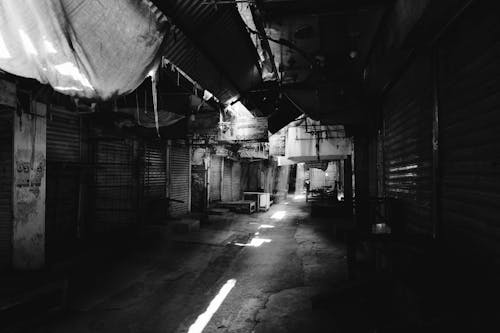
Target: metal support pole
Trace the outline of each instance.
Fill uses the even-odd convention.
[[[439,126],[440,111],[439,102],[439,56],[437,47],[433,47],[431,60],[432,80],[432,88],[433,102],[432,111],[433,115],[432,120],[432,211],[433,233],[433,239],[441,239],[443,230],[442,229],[441,206],[441,182],[440,159],[440,154],[439,139],[440,135]]]

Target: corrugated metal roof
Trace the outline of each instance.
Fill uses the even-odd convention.
[[[233,97],[238,95],[238,91],[224,76],[188,38],[184,33],[176,27],[173,33],[167,42],[165,57],[171,62],[178,67],[190,77],[212,93],[223,102]]]
[[[258,66],[258,56],[235,5],[209,5],[199,0],[155,0],[156,5],[170,18],[176,27],[175,34],[171,36],[167,44],[167,52],[166,57],[206,88],[211,91],[223,102],[258,85],[261,81],[260,70]]]

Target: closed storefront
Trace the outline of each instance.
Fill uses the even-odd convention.
[[[138,204],[139,196],[138,185],[139,181],[138,170],[138,166],[134,159],[136,142],[135,140],[117,138],[112,140],[100,140],[95,143],[94,147],[95,169],[93,186],[94,202],[94,230],[99,232],[104,231],[109,231],[128,226],[137,222],[138,216]]]
[[[465,243],[467,250],[487,249],[497,254],[500,252],[499,240],[500,192],[500,111],[500,22],[496,5],[492,2],[476,2],[457,22],[441,40],[439,53],[440,77],[440,142],[442,177],[442,216],[444,227],[444,237],[462,249]]]
[[[384,119],[384,187],[386,196],[395,199],[394,226],[410,232],[429,234],[432,232],[431,216],[432,186],[432,135],[431,80],[429,56],[415,59],[388,94],[385,101],[383,113]]]
[[[221,200],[224,201],[232,201],[232,167],[233,161],[229,159],[224,159],[223,170],[223,184],[221,196]]]
[[[0,105],[0,269],[8,267],[11,262],[12,248],[11,244],[13,219],[12,214],[12,200],[13,158],[13,124],[12,122],[14,110]]]
[[[46,233],[47,249],[49,258],[63,252],[62,247],[67,248],[74,244],[78,234],[78,220],[81,173],[81,124],[80,116],[74,111],[68,111],[61,108],[51,107],[48,112],[47,127],[47,186],[46,209]]]
[[[210,172],[209,187],[210,195],[209,193],[210,202],[221,201],[221,175],[222,157],[213,155],[211,157],[210,168],[209,172]]]
[[[241,200],[242,198],[241,181],[241,175],[242,171],[241,164],[239,161],[234,161],[232,167],[231,178],[232,176],[231,182],[232,186],[231,190],[232,196],[232,200]]]
[[[190,146],[173,143],[169,148],[169,165],[170,179],[169,198],[183,202],[170,202],[170,214],[174,217],[182,216],[190,211],[190,153]]]
[[[167,189],[167,178],[166,171],[167,173],[166,158],[166,143],[158,141],[156,142],[147,142],[144,144],[143,169],[143,194],[145,200],[165,198]]]
[[[151,224],[164,223],[168,216],[168,209],[165,200],[167,193],[167,186],[168,182],[167,174],[166,151],[166,141],[147,140],[141,144],[140,157],[140,164],[142,168],[141,176],[142,194],[139,199],[140,203],[141,213],[140,219],[143,224]]]
[[[206,209],[207,185],[207,172],[204,165],[192,165],[191,174],[191,208],[193,212],[202,212]]]

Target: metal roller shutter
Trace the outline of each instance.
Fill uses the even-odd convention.
[[[441,76],[440,81],[440,142],[442,177],[442,216],[444,224],[444,236],[455,245],[461,248],[467,243],[467,251],[476,249],[487,250],[491,253],[500,253],[499,241],[500,237],[499,221],[500,211],[500,83],[500,24],[497,7],[493,2],[475,2],[451,30],[449,35],[444,37],[441,44],[440,55]]]
[[[47,122],[47,186],[46,209],[46,237],[48,254],[49,259],[59,249],[68,248],[77,237],[77,228],[79,196],[80,172],[81,137],[80,118],[77,113],[53,107],[49,110]]]
[[[174,217],[179,217],[189,212],[190,186],[190,151],[189,146],[180,146],[175,145],[170,147],[169,157],[170,165],[170,198],[173,199],[183,201],[183,203],[171,202],[170,205],[170,214]]]
[[[225,159],[224,161],[223,182],[223,186],[221,194],[221,197],[222,201],[232,201],[232,183],[231,185],[232,179],[232,161],[228,159]]]
[[[396,199],[395,226],[407,231],[428,234],[432,233],[431,212],[432,190],[432,137],[431,78],[429,57],[423,57],[415,60],[388,94],[384,107],[384,150],[385,192],[386,196]]]
[[[209,186],[210,190],[210,202],[221,201],[221,172],[222,158],[218,156],[212,155],[211,157]]]
[[[12,227],[13,223],[12,210],[12,193],[13,165],[13,125],[12,121],[15,110],[0,107],[0,269],[8,267],[11,262],[12,246]]]
[[[241,181],[241,163],[239,162],[233,162],[232,171],[232,178],[231,182],[232,186],[232,200],[238,201],[237,200],[242,200]]]
[[[137,168],[134,157],[134,144],[132,140],[117,139],[113,141],[100,141],[96,142],[95,159],[95,176],[93,185],[95,196],[95,231],[108,231],[128,226],[137,222],[138,190],[138,181]]]
[[[163,198],[166,196],[167,184],[167,179],[166,172],[167,168],[166,163],[166,153],[165,149],[166,145],[159,142],[146,142],[144,148],[144,166],[143,191],[145,199],[154,199]]]

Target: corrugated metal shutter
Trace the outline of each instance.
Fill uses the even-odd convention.
[[[145,199],[154,199],[163,198],[166,196],[167,184],[167,179],[166,172],[167,168],[166,163],[166,145],[159,142],[146,142],[144,148],[144,166],[143,191]]]
[[[183,203],[171,202],[170,205],[170,214],[174,217],[179,217],[189,212],[190,181],[190,151],[189,146],[179,145],[170,146],[169,158],[170,164],[170,198],[173,199],[183,201]]]
[[[218,156],[213,155],[211,156],[210,173],[210,185],[209,183],[210,191],[210,202],[221,201],[221,170],[222,158]]]
[[[407,231],[427,234],[432,232],[431,216],[432,180],[432,133],[431,82],[429,57],[416,59],[388,94],[384,107],[384,149],[385,195],[396,199],[398,213],[394,215],[397,227],[402,227]]]
[[[138,181],[137,166],[134,160],[134,142],[131,140],[117,139],[112,141],[100,141],[96,142],[95,155],[95,177],[93,186],[95,195],[95,232],[108,231],[128,226],[137,222],[138,207],[138,191],[137,186]]]
[[[242,198],[241,183],[241,163],[237,161],[233,162],[232,171],[232,199],[236,201],[237,200],[241,200]]]
[[[232,201],[232,169],[232,161],[228,159],[225,159],[224,161],[223,182],[223,186],[221,195],[222,201]]]
[[[46,208],[46,231],[47,253],[49,258],[59,250],[73,243],[77,236],[77,219],[79,198],[81,139],[80,118],[77,113],[53,107],[49,110],[47,122],[47,185]]]
[[[477,249],[488,249],[490,253],[500,253],[500,231],[499,227],[500,205],[500,111],[500,22],[497,8],[493,2],[477,2],[465,14],[458,23],[442,41],[440,53],[441,78],[440,93],[440,141],[442,176],[442,208],[445,237],[462,248],[465,244],[468,252]]]
[[[13,157],[13,125],[12,121],[14,113],[14,110],[0,107],[0,269],[8,267],[11,263],[12,245],[12,227],[13,223],[12,210],[12,201]]]

